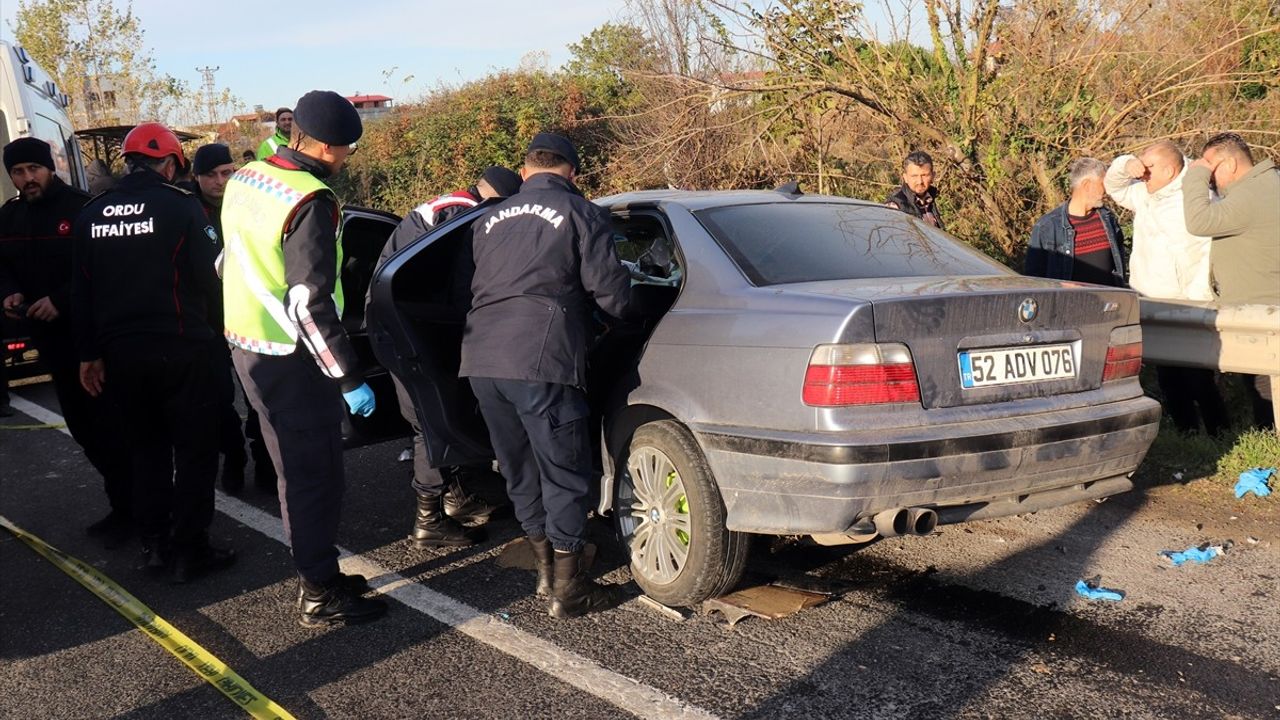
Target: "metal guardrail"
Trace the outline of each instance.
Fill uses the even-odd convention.
[[[1155,364],[1214,369],[1220,371],[1270,376],[1272,400],[1277,419],[1280,419],[1280,305],[1221,305],[1214,303],[1141,298],[1140,303],[1141,324],[1143,332],[1143,361]]]

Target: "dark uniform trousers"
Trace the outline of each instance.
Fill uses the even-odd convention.
[[[1202,420],[1206,434],[1216,436],[1229,429],[1230,421],[1225,405],[1217,386],[1214,371],[1210,369],[1160,365],[1156,367],[1157,381],[1164,400],[1163,405],[1178,431],[1185,433],[1196,433]]]
[[[235,371],[231,363],[229,350],[222,339],[218,339],[214,351],[214,360],[218,382],[218,392],[220,405],[218,422],[219,430],[219,450],[226,458],[226,462],[243,464],[246,459],[244,434],[242,430],[242,421],[234,405],[236,390],[234,375]]]
[[[444,492],[444,478],[438,469],[430,467],[423,430],[411,399],[401,382],[392,376],[401,415],[410,424],[413,434],[413,477],[412,486],[417,495],[438,496]]]
[[[261,417],[261,434],[278,476],[278,491],[283,522],[298,572],[309,583],[324,584],[338,573],[336,540],[344,487],[342,435],[343,401],[338,383],[322,374],[312,356],[299,344],[299,349],[289,356],[270,356],[234,348],[231,355],[248,401]]]
[[[517,518],[529,536],[546,535],[556,550],[577,551],[584,547],[587,514],[589,509],[593,473],[588,428],[589,408],[586,396],[582,389],[558,383],[471,377],[470,382],[481,409]]]
[[[69,432],[92,465],[103,478],[105,491],[112,512],[125,519],[133,519],[133,471],[132,462],[121,428],[122,418],[118,404],[109,394],[96,398],[90,396],[82,387],[79,377],[79,363],[70,339],[51,338],[36,342],[42,362],[50,374],[59,406]]]
[[[169,536],[177,547],[204,545],[214,509],[214,485],[218,467],[218,397],[216,373],[207,341],[166,340],[137,343],[114,343],[105,347],[104,358],[107,392],[121,408],[134,468],[135,513],[145,537]]]

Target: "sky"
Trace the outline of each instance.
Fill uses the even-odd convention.
[[[194,88],[203,84],[197,67],[217,67],[215,87],[229,89],[248,111],[258,104],[269,110],[293,103],[311,89],[332,89],[344,95],[385,94],[399,101],[416,99],[442,83],[453,84],[483,77],[496,69],[515,68],[527,53],[546,52],[550,67],[557,67],[569,58],[568,46],[600,25],[620,17],[624,0],[591,0],[447,2],[436,0],[317,0],[273,3],[248,0],[216,0],[201,2],[174,2],[170,0],[133,0],[133,10],[140,19],[159,72],[183,80]],[[0,0],[0,38],[10,42],[18,0]]]

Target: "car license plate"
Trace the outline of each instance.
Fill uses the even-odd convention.
[[[998,348],[959,352],[959,360],[962,388],[973,388],[1050,380],[1075,378],[1077,374],[1077,361],[1074,343],[1015,348]]]

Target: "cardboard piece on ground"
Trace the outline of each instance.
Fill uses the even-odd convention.
[[[717,598],[705,601],[703,606],[705,612],[721,611],[732,627],[746,616],[754,616],[769,620],[776,620],[822,604],[830,599],[828,595],[770,585],[763,585],[748,588]]]

